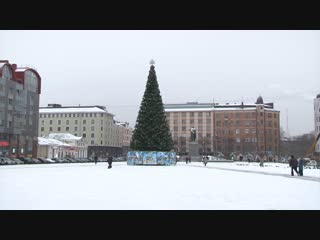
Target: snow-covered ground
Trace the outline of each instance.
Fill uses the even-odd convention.
[[[288,209],[320,209],[320,170],[316,169],[304,169],[304,176],[311,176],[319,181],[311,181],[298,176],[290,177],[290,170],[286,164],[266,163],[264,168],[260,168],[258,163],[237,162],[233,163],[215,163],[209,162],[206,167],[201,162],[194,162],[187,164],[180,162],[175,166],[128,166],[123,162],[115,162],[112,169],[107,169],[106,163],[58,164],[36,165],[16,165],[0,167],[0,209],[79,209],[142,210],[146,209],[193,210],[199,209],[204,210],[238,210],[247,209],[251,210]],[[256,173],[258,171],[283,175],[268,175]],[[255,173],[237,171],[233,170],[255,171]],[[229,171],[224,169],[234,169]]]

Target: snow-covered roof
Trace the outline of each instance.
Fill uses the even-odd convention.
[[[41,145],[52,145],[67,146],[72,146],[69,144],[67,144],[55,139],[49,138],[38,137],[38,144]]]
[[[39,113],[106,113],[108,112],[100,108],[96,107],[91,107],[81,108],[83,107],[76,108],[72,108],[63,107],[59,108],[39,108]]]
[[[200,111],[206,111],[210,110],[209,111],[213,110],[213,108],[165,108],[165,112],[179,112],[188,111],[186,112],[193,111],[191,112]]]
[[[29,69],[30,68],[18,68],[14,71],[17,72],[23,72]]]
[[[73,135],[69,133],[50,133],[49,136],[49,138],[53,139],[64,140],[78,140],[82,139],[82,137],[78,137]]]

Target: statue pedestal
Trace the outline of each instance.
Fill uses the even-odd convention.
[[[189,156],[191,157],[191,161],[200,161],[201,159],[201,158],[199,154],[199,144],[196,142],[190,142],[189,145]]]

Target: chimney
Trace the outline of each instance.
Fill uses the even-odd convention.
[[[14,71],[17,69],[17,64],[12,64],[12,67]]]

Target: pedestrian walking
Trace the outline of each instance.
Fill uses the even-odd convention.
[[[206,166],[209,159],[208,156],[204,156],[203,159],[204,165]]]
[[[304,160],[303,158],[300,158],[298,162],[298,168],[300,177],[301,176],[303,176],[303,172]]]
[[[111,156],[109,156],[107,160],[108,164],[108,169],[112,168],[113,157]]]
[[[291,176],[294,176],[294,172],[293,172],[294,170],[297,174],[298,176],[299,174],[297,170],[298,162],[296,158],[295,159],[293,155],[291,155],[291,157],[289,161],[289,165],[291,168]]]
[[[94,159],[95,164],[97,164],[98,160],[98,158],[97,154],[95,154]]]
[[[264,167],[264,159],[262,158],[260,158],[260,167]]]

